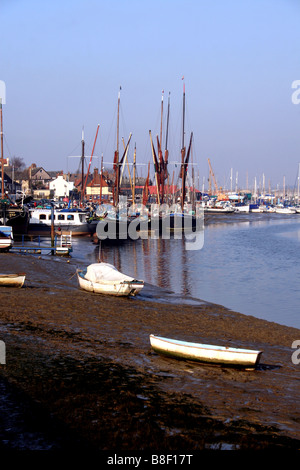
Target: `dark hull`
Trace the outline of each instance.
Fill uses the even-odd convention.
[[[16,235],[28,234],[29,216],[29,212],[25,209],[17,207],[6,207],[1,209],[0,210],[0,218],[2,221],[3,225],[11,226],[13,229],[13,234]]]
[[[181,232],[184,233],[191,233],[196,231],[197,227],[197,217],[190,215],[177,213],[179,214],[169,214],[162,216],[149,219],[148,227],[151,232],[155,232],[155,234],[162,235],[167,235],[171,233]]]

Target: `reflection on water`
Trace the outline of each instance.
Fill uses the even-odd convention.
[[[188,296],[223,305],[231,309],[271,321],[300,328],[300,317],[299,313],[300,297],[299,283],[300,277],[299,253],[300,229],[300,217],[273,217],[255,214],[244,217],[237,216],[237,224],[228,218],[221,224],[210,223],[205,227],[203,248],[198,250],[187,250],[185,239],[149,239],[133,241],[128,240],[118,244],[103,244],[101,250],[102,260],[114,265],[121,271],[167,291],[172,291],[181,296]],[[89,239],[74,239],[73,256],[85,265],[99,260],[99,247],[92,244]],[[153,296],[157,292],[152,288]]]

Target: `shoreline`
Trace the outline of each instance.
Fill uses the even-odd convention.
[[[79,443],[85,448],[101,450],[148,450],[169,449],[191,451],[215,448],[249,449],[272,448],[300,449],[300,409],[298,397],[299,366],[292,363],[292,342],[300,338],[300,330],[234,312],[222,306],[199,300],[189,304],[157,302],[152,289],[145,298],[122,299],[92,294],[79,290],[75,273],[77,264],[71,259],[61,259],[0,253],[1,272],[27,272],[24,288],[0,288],[0,339],[6,344],[6,365],[0,365],[0,383],[9,397],[10,390],[16,398],[13,408],[29,403],[24,425],[30,428],[35,423],[43,427],[39,414],[53,424],[43,431],[47,438],[34,445],[32,435],[22,444],[18,433],[1,432],[0,448],[6,449],[39,447],[48,449],[77,447]],[[254,372],[167,359],[151,351],[149,340],[150,333],[191,341],[263,350],[261,362]],[[13,413],[8,416],[4,404],[0,409],[0,415],[9,421]]]

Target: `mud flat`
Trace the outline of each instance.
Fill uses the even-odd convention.
[[[300,449],[299,365],[292,362],[292,343],[300,338],[300,330],[250,317],[204,301],[183,302],[168,302],[168,296],[147,285],[144,294],[131,299],[116,298],[92,294],[79,290],[75,274],[76,266],[74,260],[0,253],[0,272],[27,272],[24,288],[0,288],[0,338],[6,345],[6,364],[0,365],[0,389],[2,398],[0,408],[0,449],[21,450],[90,449],[116,451],[177,451],[190,452],[207,449]],[[205,365],[165,358],[154,353],[150,347],[149,337],[150,333],[191,341],[263,350],[260,365],[252,371]]]

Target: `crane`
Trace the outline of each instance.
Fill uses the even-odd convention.
[[[215,176],[213,172],[212,168],[209,157],[208,159],[209,166],[210,172],[210,174],[213,179],[214,184],[216,193],[218,194],[219,193],[219,189],[216,181]]]

